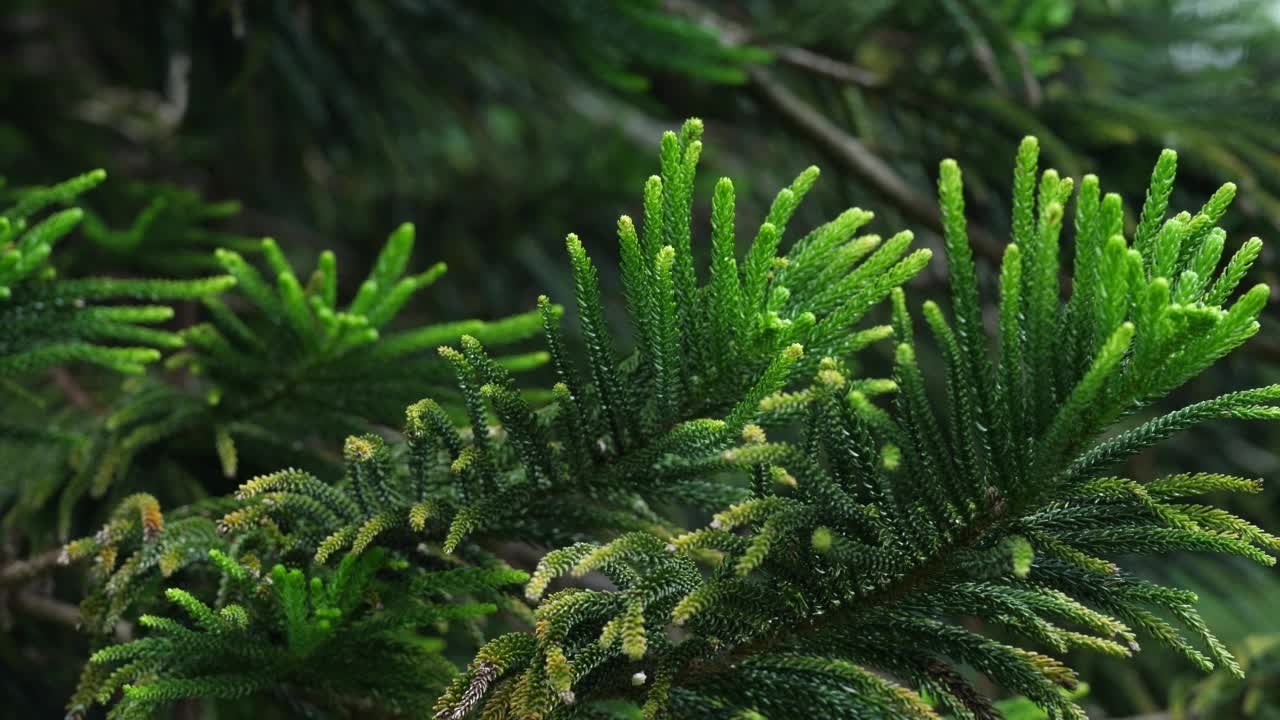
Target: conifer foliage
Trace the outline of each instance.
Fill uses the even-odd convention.
[[[622,358],[606,322],[595,269],[577,236],[566,240],[586,347],[588,373],[580,373],[566,353],[557,308],[543,296],[538,308],[557,382],[549,405],[536,410],[521,396],[509,371],[487,354],[479,337],[463,335],[460,349],[442,345],[438,353],[452,366],[467,413],[467,426],[456,430],[439,402],[428,398],[407,408],[405,426],[407,466],[399,473],[382,438],[370,435],[348,437],[344,447],[350,482],[344,489],[352,514],[322,516],[317,562],[350,545],[359,552],[379,533],[403,525],[415,532],[437,527],[447,553],[472,535],[539,542],[574,541],[624,529],[673,528],[662,512],[692,506],[714,509],[743,496],[744,488],[716,480],[717,473],[733,469],[716,454],[737,444],[744,429],[761,415],[762,401],[773,399],[771,415],[783,416],[799,402],[777,394],[806,359],[801,342],[845,353],[892,334],[888,326],[856,331],[850,329],[873,305],[920,270],[930,257],[926,249],[907,254],[911,234],[903,232],[882,243],[878,235],[854,236],[872,215],[855,208],[813,231],[781,258],[777,254],[782,230],[818,173],[811,167],[777,195],[739,270],[735,254],[733,192],[730,180],[719,181],[713,201],[710,281],[700,286],[693,268],[690,223],[694,172],[701,147],[699,122],[690,120],[679,134],[667,133],[660,148],[663,173],[646,182],[644,235],[627,216],[618,225],[629,318],[635,330],[635,351]],[[250,481],[238,495],[247,505],[224,518],[224,528],[236,529],[267,514],[285,521],[294,516],[278,493],[303,504],[316,500],[332,507],[316,479],[290,470]]]
[[[224,473],[230,478],[237,474],[236,438],[279,447],[293,444],[296,434],[286,428],[305,426],[313,437],[331,438],[368,430],[368,420],[392,420],[423,386],[447,384],[449,366],[424,350],[471,332],[499,344],[514,342],[535,333],[539,326],[536,314],[493,322],[463,321],[391,331],[387,328],[407,302],[446,272],[442,262],[419,274],[405,275],[414,244],[415,227],[405,223],[390,235],[371,272],[349,304],[339,305],[337,266],[333,252],[322,253],[305,286],[272,238],[262,240],[258,248],[268,270],[266,274],[241,254],[225,248],[215,251],[217,263],[236,281],[237,298],[205,298],[209,321],[184,329],[182,336],[189,350],[168,358],[167,367],[185,369],[201,380],[202,394],[185,393],[158,383],[120,406],[107,423],[120,438],[115,450],[122,458],[107,463],[121,473],[127,457],[139,448],[196,428],[211,447],[216,441]],[[531,354],[502,360],[515,369],[535,367],[546,359],[542,354]],[[250,312],[236,312],[233,307],[247,304]]]
[[[72,713],[83,712],[88,701],[106,702],[125,682],[140,676],[160,676],[155,681],[124,686],[122,700],[112,709],[114,718],[146,718],[171,701],[193,696],[216,699],[240,699],[255,692],[286,687],[298,696],[297,707],[359,707],[371,698],[381,707],[406,715],[433,700],[437,687],[456,671],[440,652],[444,642],[420,629],[492,613],[498,608],[493,602],[464,602],[464,598],[491,595],[497,587],[524,582],[527,574],[505,568],[462,567],[431,573],[409,573],[407,562],[377,548],[361,555],[348,555],[325,580],[278,564],[263,574],[213,549],[211,557],[224,574],[223,593],[239,602],[224,602],[216,610],[187,591],[174,588],[166,591],[165,597],[184,612],[186,623],[149,613],[138,620],[152,634],[130,643],[108,647],[94,654],[71,706]]]
[[[199,392],[153,379],[120,401],[86,444],[91,455],[61,489],[59,528],[65,534],[72,522],[75,503],[87,493],[99,495],[129,475],[137,457],[148,452],[177,454],[190,444],[203,450],[215,478],[235,478],[248,448],[252,468],[277,457],[301,458],[321,467],[332,465],[305,442],[335,440],[347,432],[368,433],[376,422],[392,419],[419,392],[434,385],[448,392],[449,365],[427,349],[470,332],[497,345],[513,343],[539,331],[542,321],[538,312],[491,321],[456,321],[388,332],[384,330],[413,295],[433,283],[446,269],[439,263],[419,275],[403,276],[414,243],[414,228],[406,223],[391,235],[372,271],[349,304],[339,305],[336,264],[332,253],[324,253],[304,288],[272,239],[261,240],[258,248],[277,279],[270,284],[256,266],[234,250],[218,250],[217,259],[237,285],[236,297],[210,296],[202,300],[210,320],[182,330],[183,350],[166,358],[167,368],[188,370]],[[211,550],[232,550],[215,521],[235,501],[217,498],[194,502],[162,515],[156,493],[131,493],[101,531],[66,545],[66,562],[94,559],[92,582],[80,609],[86,625],[104,633],[159,594],[165,579],[195,564],[198,575]],[[333,491],[307,506],[323,520],[348,517]],[[506,356],[494,362],[513,370],[533,368],[547,361],[545,352]],[[357,452],[352,472],[386,464],[385,447],[376,460]],[[162,521],[151,526],[138,521],[132,507],[142,501]],[[461,413],[461,401],[451,393],[436,408],[448,424],[448,410]],[[222,522],[224,530],[249,516],[243,512]],[[232,304],[249,304],[253,311],[234,311]],[[269,504],[280,498],[279,488],[264,500]],[[286,492],[290,510],[299,509]],[[287,477],[311,476],[296,470]]]
[[[974,671],[1059,718],[1084,718],[1071,693],[1078,678],[1057,656],[1076,648],[1127,657],[1149,640],[1168,646],[1201,668],[1241,669],[1196,612],[1194,594],[1141,579],[1118,565],[1120,555],[1210,550],[1271,564],[1280,539],[1195,497],[1217,491],[1256,492],[1258,480],[1189,471],[1140,484],[1123,476],[1123,461],[1190,427],[1212,420],[1280,419],[1280,386],[1239,391],[1169,411],[1155,404],[1255,334],[1267,289],[1237,290],[1261,246],[1253,238],[1223,263],[1226,235],[1217,226],[1236,190],[1226,184],[1198,211],[1168,215],[1177,156],[1160,156],[1133,235],[1125,235],[1123,202],[1088,175],[1079,183],[1038,167],[1038,144],[1029,137],[1017,151],[1011,236],[999,273],[994,333],[984,324],[959,167],[944,160],[938,181],[952,308],[927,302],[918,310],[944,361],[941,382],[929,383],[917,358],[915,320],[902,285],[925,266],[928,250],[909,251],[911,234],[859,234],[872,215],[854,208],[782,248],[785,228],[818,174],[812,167],[779,193],[741,256],[733,184],[720,179],[711,198],[709,269],[696,267],[691,206],[703,126],[694,119],[661,140],[659,173],[644,184],[643,221],[619,220],[620,269],[632,341],[625,348],[610,332],[593,263],[576,235],[566,240],[586,361],[583,371],[565,349],[558,308],[547,298],[513,323],[540,327],[556,381],[550,393],[523,392],[510,371],[525,362],[491,358],[481,331],[437,351],[458,389],[408,406],[401,441],[364,430],[345,439],[342,482],[290,468],[250,479],[236,495],[162,516],[154,497],[133,495],[100,533],[67,546],[68,558],[97,557],[102,590],[86,606],[109,608],[102,631],[181,563],[201,568],[205,581],[166,593],[185,621],[143,615],[144,637],[94,653],[70,709],[111,703],[113,717],[145,717],[177,698],[284,697],[296,707],[420,716],[435,693],[434,718],[997,718],[1000,712],[974,681]],[[282,265],[275,291],[227,255],[223,264],[260,309],[286,326],[326,327],[356,343],[376,321],[345,326],[326,297],[325,271],[304,291]],[[404,266],[390,248],[353,304],[367,319],[396,297],[377,274]],[[893,337],[894,378],[858,378],[852,354]],[[527,577],[499,557],[513,543],[553,548]],[[891,298],[892,325],[857,329],[870,309]],[[464,673],[450,670],[439,637],[454,655],[480,646]],[[365,367],[386,369],[385,339],[370,345]],[[1074,227],[1073,260],[1060,257],[1067,218]],[[422,346],[431,329],[406,333]],[[192,341],[217,358],[217,343]]]
[[[1125,657],[1147,638],[1171,647],[1202,668],[1240,669],[1196,613],[1194,594],[1142,580],[1117,566],[1116,555],[1186,551],[1226,552],[1272,565],[1280,539],[1193,497],[1212,491],[1257,491],[1257,481],[1214,474],[1178,474],[1142,485],[1115,474],[1121,461],[1197,423],[1226,419],[1277,419],[1280,386],[1241,391],[1168,412],[1113,434],[1103,434],[1194,376],[1254,334],[1268,290],[1262,285],[1230,298],[1259,248],[1251,239],[1219,270],[1225,237],[1215,226],[1235,190],[1227,184],[1198,212],[1165,217],[1176,157],[1168,151],[1159,159],[1133,241],[1125,239],[1120,196],[1101,193],[1097,178],[1085,176],[1076,200],[1073,293],[1062,302],[1060,238],[1073,183],[1050,170],[1037,175],[1037,143],[1029,137],[1018,150],[1012,237],[1000,273],[999,319],[994,360],[979,310],[978,283],[966,233],[960,170],[944,161],[939,180],[952,299],[952,320],[931,302],[921,312],[946,361],[946,401],[936,403],[926,393],[905,296],[894,294],[896,396],[889,410],[875,406],[836,356],[822,360],[806,397],[801,441],[772,441],[758,428],[718,459],[758,478],[750,497],[717,513],[710,525],[668,539],[636,531],[604,544],[577,544],[546,555],[525,591],[537,607],[534,632],[492,640],[439,702],[437,719],[627,716],[616,701],[629,701],[647,717],[999,717],[961,668],[972,668],[1009,691],[1024,695],[1057,719],[1085,717],[1065,691],[1078,683],[1074,672],[1053,656],[1076,646]],[[603,572],[617,590],[570,588],[545,594],[553,578]],[[1008,633],[986,635],[954,622],[962,615]]]
[[[435,264],[420,274],[405,275],[416,237],[413,225],[405,223],[391,234],[371,271],[349,303],[339,303],[337,263],[332,252],[324,252],[304,285],[273,239],[267,238],[253,244],[268,272],[237,251],[222,247],[213,254],[234,294],[210,294],[201,299],[209,319],[185,328],[172,338],[179,350],[166,358],[165,368],[184,372],[192,381],[181,385],[150,378],[136,384],[112,409],[101,429],[87,443],[91,457],[61,490],[59,527],[65,537],[75,505],[86,493],[98,496],[129,475],[136,457],[147,452],[201,454],[217,462],[211,477],[236,478],[247,454],[250,467],[261,467],[264,458],[309,464],[313,468],[334,465],[307,445],[306,441],[334,442],[349,433],[366,433],[374,422],[390,422],[426,388],[450,389],[450,366],[430,350],[469,332],[496,345],[514,343],[538,332],[541,320],[536,312],[489,322],[476,320],[448,322],[407,329],[390,329],[403,306],[446,272],[443,262]],[[547,360],[544,352],[502,357],[498,362],[513,370],[533,369]],[[441,399],[451,408],[459,406],[455,395]]]
[[[227,275],[187,281],[135,279],[80,278],[64,281],[57,278],[50,259],[55,244],[75,229],[84,217],[84,210],[73,206],[46,213],[51,208],[69,204],[107,178],[104,171],[96,170],[53,186],[17,189],[9,193],[13,203],[0,212],[0,334],[0,377],[15,379],[57,365],[74,362],[89,363],[132,374],[142,373],[144,366],[160,359],[162,350],[183,346],[182,339],[174,333],[148,327],[171,319],[174,310],[166,305],[103,305],[104,300],[141,300],[151,302],[197,298],[222,291],[234,284],[234,279]]]
[[[346,438],[346,479],[335,487],[301,470],[283,470],[244,483],[211,540],[203,517],[187,521],[219,554],[253,564],[303,560],[317,578],[332,573],[333,557],[359,558],[381,545],[422,572],[437,571],[441,554],[486,568],[494,562],[484,548],[498,541],[523,541],[545,545],[605,538],[630,530],[672,535],[681,529],[675,518],[690,507],[712,511],[749,496],[745,485],[730,480],[737,467],[720,455],[760,429],[754,422],[782,422],[805,404],[804,396],[782,393],[797,370],[815,365],[802,346],[842,355],[893,334],[888,326],[853,330],[869,309],[925,266],[929,251],[909,252],[910,232],[889,238],[857,234],[872,214],[853,208],[779,252],[783,233],[798,204],[817,178],[817,168],[807,169],[774,199],[738,268],[733,185],[721,179],[712,198],[711,267],[703,283],[693,263],[691,219],[695,168],[701,151],[701,123],[695,120],[662,138],[660,172],[644,188],[644,221],[640,228],[627,216],[618,221],[623,279],[635,347],[625,356],[607,325],[595,268],[577,236],[566,239],[587,358],[587,372],[580,371],[565,350],[558,307],[540,297],[537,313],[557,379],[548,402],[539,407],[520,392],[508,368],[486,353],[479,333],[464,335],[459,347],[442,346],[438,353],[453,371],[467,419],[457,428],[442,399],[425,399],[407,408],[402,451],[368,432]],[[200,544],[146,531],[125,518],[126,531],[100,533],[68,547],[76,558],[130,552],[121,569],[140,579],[131,592],[151,582],[168,552],[191,558]],[[185,696],[220,697],[228,693],[212,675],[182,684],[169,683],[184,668],[157,662],[144,668],[123,663],[111,684],[99,684],[100,667],[133,658],[130,650],[102,650],[88,668],[79,702],[108,697],[115,685],[181,687]],[[113,597],[129,583],[112,579],[104,582],[104,604],[122,607]],[[172,651],[207,657],[204,646],[179,641]],[[382,601],[412,590],[402,583],[379,594]],[[246,678],[236,693],[263,689]],[[147,690],[133,688],[125,697],[152,697]],[[413,621],[394,617],[388,603],[385,623]],[[524,604],[512,601],[509,608],[519,618]],[[878,381],[868,391],[882,391],[892,383]]]

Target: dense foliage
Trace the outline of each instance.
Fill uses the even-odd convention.
[[[209,600],[175,587],[165,593],[193,625],[150,613],[139,619],[153,634],[94,653],[70,709],[123,696],[112,714],[139,718],[181,698],[241,698],[265,691],[311,706],[410,713],[452,675],[425,627],[465,622],[503,607],[535,628],[502,634],[481,646],[467,672],[447,684],[436,717],[628,716],[627,699],[646,716],[706,717],[730,714],[919,717],[999,717],[991,702],[956,666],[966,664],[1057,717],[1081,717],[1072,669],[1047,654],[1076,647],[1127,657],[1144,637],[1173,647],[1203,669],[1240,667],[1196,613],[1194,595],[1121,571],[1116,556],[1181,550],[1223,552],[1271,564],[1280,540],[1224,510],[1179,500],[1217,490],[1257,491],[1257,481],[1220,474],[1176,474],[1145,484],[1108,474],[1123,459],[1205,420],[1275,418],[1276,386],[1236,392],[1176,410],[1107,437],[1106,429],[1186,382],[1254,334],[1269,291],[1261,285],[1230,301],[1261,245],[1251,239],[1224,263],[1225,232],[1216,227],[1236,189],[1226,184],[1197,212],[1166,217],[1177,155],[1161,155],[1131,241],[1124,234],[1122,201],[1086,175],[1076,201],[1072,292],[1061,301],[1059,243],[1073,180],[1037,170],[1038,144],[1029,137],[1017,152],[1014,235],[1003,256],[995,365],[985,338],[959,168],[944,161],[939,180],[954,321],[931,301],[922,310],[946,360],[946,403],[931,402],[916,355],[906,295],[897,287],[924,267],[929,251],[903,256],[912,237],[858,235],[870,214],[853,208],[776,255],[789,218],[818,175],[812,167],[779,193],[738,268],[733,183],[720,180],[713,199],[709,280],[699,285],[690,215],[702,124],[693,120],[661,143],[662,174],[646,182],[643,227],[624,216],[617,224],[633,350],[621,356],[604,319],[595,269],[576,235],[566,241],[590,372],[581,375],[565,353],[555,306],[540,298],[541,322],[556,374],[549,405],[533,406],[474,335],[438,352],[453,369],[467,418],[459,428],[436,399],[408,407],[400,453],[376,433],[346,438],[344,481],[331,485],[302,470],[282,470],[247,481],[217,526],[199,516],[167,524],[154,497],[132,496],[98,534],[68,545],[66,559],[97,557],[102,588],[85,607],[107,632],[133,606],[148,606],[159,578],[207,554]],[[898,338],[893,380],[857,379],[844,358],[890,335]],[[545,555],[531,579],[487,549],[512,540],[564,547]],[[892,292],[893,325],[856,331],[849,326]],[[951,623],[971,615],[1023,637],[1029,648]],[[546,590],[565,574],[603,574],[611,587]],[[526,581],[532,614],[501,588]],[[687,524],[688,508],[715,513],[708,528]],[[305,314],[294,326],[320,326],[323,315]],[[323,309],[324,273],[310,290]],[[895,398],[886,410],[870,398],[886,392]]]
[[[1171,645],[1202,668],[1240,668],[1195,612],[1194,595],[1130,576],[1111,560],[1117,556],[1178,550],[1225,552],[1272,565],[1279,539],[1216,507],[1176,501],[1216,490],[1257,491],[1252,480],[1214,474],[1177,474],[1144,484],[1108,474],[1118,462],[1195,424],[1216,419],[1276,419],[1277,386],[1233,393],[1174,411],[1104,439],[1103,431],[1137,408],[1161,398],[1254,334],[1269,290],[1259,285],[1222,309],[1257,252],[1257,241],[1246,243],[1218,274],[1225,234],[1214,227],[1235,189],[1228,184],[1197,213],[1164,218],[1176,157],[1167,152],[1157,165],[1132,244],[1123,236],[1120,196],[1101,196],[1097,177],[1085,176],[1076,203],[1076,256],[1070,300],[1059,300],[1059,236],[1073,183],[1049,169],[1036,178],[1037,143],[1029,138],[1018,151],[1014,227],[1000,276],[999,364],[992,366],[983,330],[971,249],[966,236],[959,168],[945,160],[939,181],[955,327],[932,302],[922,311],[947,360],[946,405],[930,402],[916,357],[905,296],[895,295],[896,399],[888,412],[873,405],[837,358],[826,357],[802,400],[800,440],[770,442],[761,426],[745,426],[741,446],[712,456],[755,478],[750,497],[717,513],[710,525],[668,539],[652,532],[628,533],[605,544],[581,543],[546,555],[525,591],[538,606],[533,634],[504,635],[490,642],[441,701],[439,718],[464,718],[477,706],[493,717],[599,716],[597,699],[634,696],[647,717],[720,717],[752,712],[767,717],[938,717],[934,708],[884,674],[926,693],[955,717],[998,718],[989,700],[955,669],[962,663],[1034,701],[1052,717],[1083,717],[1083,711],[1062,691],[1078,682],[1070,668],[1039,650],[1063,652],[1073,645],[1125,657],[1138,649],[1138,636]],[[973,615],[1031,641],[1027,650],[946,621]],[[617,590],[567,589],[542,597],[556,576],[606,574]],[[1198,648],[1153,610],[1168,614],[1203,644]],[[773,404],[767,397],[754,411],[765,420]],[[702,573],[695,560],[710,553],[710,568]]]

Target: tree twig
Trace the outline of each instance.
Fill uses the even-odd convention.
[[[51,570],[58,565],[59,558],[62,552],[61,548],[54,548],[26,560],[17,560],[0,567],[0,589],[24,584],[37,577]]]
[[[749,80],[758,97],[797,131],[833,157],[848,170],[876,189],[908,216],[940,232],[942,228],[941,214],[934,199],[914,189],[901,175],[863,143],[843,130],[773,77],[767,68],[751,64],[747,69]],[[693,19],[718,35],[722,43],[731,46],[739,46],[749,41],[749,30],[727,19],[682,0],[665,0],[669,9]],[[1002,261],[1003,249],[984,228],[969,223],[969,237],[976,250],[997,265]],[[780,58],[814,71],[823,66],[828,77],[839,64],[832,59],[825,63],[816,61],[820,56],[802,51],[799,55],[778,53]],[[807,62],[793,62],[802,56]]]
[[[75,606],[55,599],[48,596],[30,592],[20,592],[12,595],[9,602],[11,607],[33,617],[69,627],[74,629],[79,627],[81,623],[80,610]]]
[[[20,592],[9,596],[8,602],[10,607],[32,617],[79,630],[82,623],[80,609],[74,605],[56,599],[47,595],[33,592]],[[126,642],[133,638],[133,624],[120,620],[114,627],[114,634],[118,642]]]
[[[70,372],[65,368],[59,367],[51,370],[50,374],[54,382],[71,404],[79,408],[96,414],[100,412],[93,400]]]
[[[866,88],[881,87],[885,85],[885,80],[869,70],[822,55],[801,47],[787,46],[772,48],[778,59],[790,65],[842,82]]]
[[[942,231],[941,216],[936,203],[933,199],[918,192],[888,164],[858,140],[841,129],[771,76],[765,68],[751,67],[747,71],[758,96],[794,128],[839,161],[850,171],[874,187],[907,215],[937,231]],[[978,251],[994,262],[999,263],[1003,251],[985,230],[970,223],[968,230],[971,240]]]

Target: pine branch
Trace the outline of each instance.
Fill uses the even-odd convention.
[[[959,167],[944,161],[938,183],[954,319],[932,301],[922,311],[944,361],[946,400],[935,402],[920,364],[905,284],[930,260],[928,251],[909,252],[912,235],[858,235],[871,214],[853,208],[782,249],[788,221],[818,175],[811,167],[779,192],[743,258],[736,257],[733,184],[716,183],[710,227],[711,268],[704,286],[694,265],[692,194],[703,126],[694,119],[662,138],[659,174],[646,182],[643,228],[624,217],[617,227],[633,351],[624,356],[607,320],[595,265],[581,238],[565,242],[587,349],[584,373],[566,353],[555,306],[542,297],[537,310],[490,331],[499,339],[542,329],[557,382],[549,394],[522,393],[513,372],[527,363],[492,357],[473,334],[437,351],[457,390],[408,407],[403,450],[367,430],[347,436],[340,484],[293,468],[252,478],[222,508],[217,528],[205,513],[166,520],[150,495],[129,497],[99,534],[68,545],[69,557],[96,558],[103,587],[86,605],[97,623],[111,623],[162,577],[209,557],[220,591],[212,603],[178,587],[166,592],[191,623],[144,614],[150,636],[95,653],[72,706],[103,701],[130,679],[118,712],[150,712],[181,697],[239,698],[293,685],[342,705],[345,683],[362,676],[388,704],[419,701],[425,688],[442,689],[435,716],[589,717],[599,701],[618,701],[648,716],[771,716],[996,717],[992,702],[955,669],[966,665],[1059,718],[1084,718],[1072,695],[1076,673],[1050,655],[1079,647],[1125,658],[1137,650],[1138,634],[1154,637],[1202,668],[1242,669],[1195,611],[1193,594],[1130,576],[1112,558],[1136,553],[1219,552],[1272,564],[1280,539],[1225,511],[1177,500],[1217,490],[1256,491],[1256,482],[1219,475],[1175,475],[1146,484],[1104,474],[1124,459],[1198,423],[1222,419],[1280,420],[1278,386],[1237,392],[1168,413],[1122,433],[1107,432],[1129,413],[1157,402],[1256,334],[1266,286],[1231,296],[1259,253],[1253,240],[1218,270],[1225,232],[1215,227],[1233,193],[1226,186],[1199,212],[1165,218],[1173,169],[1166,158],[1156,168],[1139,238],[1124,237],[1120,199],[1085,177],[1074,220],[1077,248],[1069,300],[1061,298],[1059,247],[1073,182],[1039,166],[1039,144],[1030,137],[1018,148],[1011,242],[1002,252],[997,337],[987,338]],[[304,290],[273,243],[262,246],[276,286],[236,255],[221,258],[244,294],[300,347],[346,354],[372,347],[358,367],[380,368],[430,340],[445,341],[464,324],[428,328],[377,344],[372,333],[429,276],[400,280],[412,235],[395,232],[347,311],[337,312],[331,257]],[[403,633],[436,621],[468,623],[501,607],[533,627],[484,642],[467,672],[450,679],[438,653],[405,650]],[[213,364],[250,364],[267,347],[252,327],[213,304],[218,330],[194,339]],[[543,558],[524,590],[533,612],[502,590],[527,579],[494,561],[484,547],[514,541],[561,547]],[[891,335],[896,339],[894,379],[857,378],[851,353]],[[853,331],[871,307],[892,298],[892,326]],[[1011,631],[1000,641],[950,620],[967,615]],[[549,592],[557,578],[595,573],[608,581]],[[707,527],[685,528],[688,507],[715,514]],[[309,381],[291,373],[287,393]]]
[[[1256,287],[1222,310],[1192,269],[1198,252],[1180,253],[1186,226],[1209,222],[1207,213],[1164,220],[1162,207],[1148,214],[1158,226],[1139,250],[1119,234],[1118,201],[1083,202],[1077,224],[1087,248],[1106,236],[1106,263],[1078,262],[1072,299],[1063,303],[1057,281],[1062,209],[1073,187],[1050,169],[1037,178],[1038,144],[1029,138],[1019,151],[1015,182],[1014,241],[1006,251],[1001,283],[1000,359],[994,364],[971,322],[980,299],[965,236],[959,169],[944,162],[940,182],[953,302],[965,335],[955,334],[940,307],[926,302],[923,312],[943,351],[948,380],[945,413],[929,397],[916,355],[905,295],[894,292],[897,400],[888,412],[874,406],[839,358],[824,358],[790,416],[803,422],[799,441],[770,442],[763,427],[744,426],[740,445],[721,454],[722,462],[751,478],[752,495],[716,514],[710,526],[667,538],[635,531],[603,544],[580,543],[547,555],[526,591],[537,601],[535,646],[509,661],[525,668],[491,690],[486,710],[575,717],[582,703],[605,698],[643,702],[646,713],[754,712],[767,706],[787,718],[800,695],[808,712],[823,706],[854,717],[885,706],[885,689],[868,686],[813,697],[822,676],[845,665],[883,672],[923,690],[959,716],[993,717],[992,705],[950,668],[965,663],[1057,717],[1083,719],[1083,712],[1063,690],[1076,687],[1075,672],[1050,656],[955,625],[948,617],[974,615],[1052,653],[1081,647],[1124,657],[1137,650],[1137,633],[1151,635],[1205,669],[1220,666],[1238,676],[1242,670],[1194,610],[1194,595],[1127,575],[1109,557],[1138,553],[1189,551],[1229,553],[1270,565],[1279,541],[1226,512],[1175,505],[1171,497],[1229,488],[1250,492],[1257,484],[1216,475],[1175,476],[1148,484],[1100,476],[1125,458],[1197,423],[1215,419],[1280,419],[1280,389],[1269,387],[1235,393],[1167,414],[1125,433],[1103,438],[1106,429],[1135,407],[1155,402],[1256,333],[1267,290]],[[539,697],[507,697],[505,688],[546,683],[540,669],[566,659],[582,676]],[[619,588],[613,593],[545,592],[554,577],[599,570]],[[618,680],[622,662],[638,663],[658,680],[640,691]],[[1072,352],[1047,352],[1050,332],[1076,339],[1084,348],[1082,364]],[[894,717],[929,717],[932,710],[907,703]],[[455,706],[465,676],[440,701],[441,712]],[[1152,195],[1164,194],[1171,179],[1157,172]],[[1220,282],[1234,288],[1240,267],[1226,268]],[[1174,302],[1169,276],[1189,285]],[[1087,634],[1059,625],[1063,618],[1088,627]],[[679,645],[664,631],[670,624],[682,628]],[[797,655],[808,657],[799,676],[791,672]],[[1178,620],[1184,631],[1164,621],[1153,608]],[[980,392],[982,376],[997,378]]]
[[[340,556],[340,568],[390,547],[417,566],[430,560],[411,550],[425,542],[439,553],[474,562],[492,542],[564,543],[625,530],[672,530],[679,503],[716,508],[743,496],[742,489],[710,481],[709,472],[733,470],[721,455],[769,419],[768,400],[787,389],[811,359],[805,346],[820,352],[848,352],[890,335],[888,327],[850,333],[870,308],[916,274],[930,257],[927,251],[908,252],[911,236],[903,232],[872,254],[879,239],[856,235],[871,214],[852,209],[782,250],[787,223],[819,173],[810,167],[779,193],[744,260],[734,257],[732,183],[718,183],[712,224],[713,266],[711,283],[701,287],[693,264],[692,193],[702,125],[694,119],[662,139],[662,174],[646,183],[643,233],[626,217],[619,224],[626,298],[637,351],[623,358],[605,317],[594,266],[582,241],[571,234],[566,242],[587,349],[588,372],[581,374],[564,352],[555,305],[540,298],[538,317],[559,380],[546,407],[533,403],[501,359],[489,356],[480,338],[463,334],[459,348],[444,346],[438,352],[453,373],[466,416],[459,429],[440,401],[427,399],[410,406],[405,419],[406,462],[377,434],[348,436],[344,451],[346,478],[336,487],[302,470],[280,471],[248,480],[218,524],[215,550],[229,557],[241,557],[239,547],[254,547],[253,563],[310,554],[313,574],[325,575]],[[122,507],[106,531],[68,546],[73,557],[125,558],[118,571],[104,576],[104,599],[118,610],[155,572],[188,566],[207,528],[192,520],[148,533],[145,524],[150,501],[140,500],[134,510]],[[301,323],[251,268],[227,256],[228,268],[257,306],[280,317],[280,324],[300,328]],[[135,696],[146,703],[198,692],[258,692],[225,679],[205,688],[176,682],[182,671],[174,665],[174,680],[158,679],[154,693]],[[635,606],[620,631],[631,654],[643,653],[642,607]],[[384,283],[369,281],[352,304],[363,309]],[[564,665],[548,673],[558,692],[569,689]],[[330,650],[320,643],[306,663],[326,663]],[[212,627],[209,614],[197,607],[196,623]],[[266,248],[267,261],[285,272],[285,263]],[[225,578],[244,574],[219,559]],[[214,359],[223,344],[200,340]],[[237,326],[224,318],[228,339]]]

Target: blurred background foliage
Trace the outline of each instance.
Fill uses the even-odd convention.
[[[434,291],[407,308],[408,325],[420,318],[489,318],[530,309],[538,292],[568,298],[570,282],[560,257],[564,233],[578,231],[594,254],[609,251],[616,215],[631,212],[652,161],[650,140],[688,115],[703,117],[711,143],[704,180],[731,173],[743,207],[768,207],[768,193],[814,162],[826,175],[802,210],[811,225],[852,205],[875,210],[879,230],[907,226],[936,246],[933,167],[946,155],[959,160],[989,260],[1007,237],[1012,156],[1021,135],[1038,135],[1048,163],[1071,176],[1094,171],[1125,196],[1131,222],[1160,147],[1180,150],[1177,207],[1197,207],[1226,179],[1239,184],[1227,250],[1251,236],[1280,236],[1280,1],[1260,0],[550,0],[517,4],[495,0],[175,0],[160,4],[123,0],[7,1],[0,15],[0,174],[23,184],[50,183],[93,167],[106,167],[115,179],[86,199],[90,215],[59,261],[67,273],[196,275],[213,269],[212,247],[257,248],[250,238],[272,235],[294,262],[307,266],[327,247],[348,267],[368,268],[388,231],[407,220],[419,228],[415,264],[446,261],[451,270]],[[1129,664],[1082,657],[1096,717],[1280,718],[1280,580],[1272,571],[1176,556],[1146,572],[1196,586],[1210,621],[1249,662],[1250,681],[1198,677],[1193,669],[1155,651]],[[0,634],[0,691],[36,709],[61,706],[83,649],[65,627],[23,624],[23,634]],[[1132,467],[1133,478],[1151,478],[1167,463],[1210,456],[1241,474],[1280,480],[1276,430],[1234,425],[1193,435]],[[1280,380],[1280,314],[1272,310],[1250,348],[1183,391],[1190,398]],[[8,518],[0,561],[42,550],[21,545],[10,509],[23,482],[54,472],[18,447],[3,447],[0,506]],[[1232,509],[1269,528],[1280,527],[1280,491]],[[1276,242],[1269,242],[1256,278],[1278,287]],[[926,294],[943,269],[936,266],[916,290]]]

